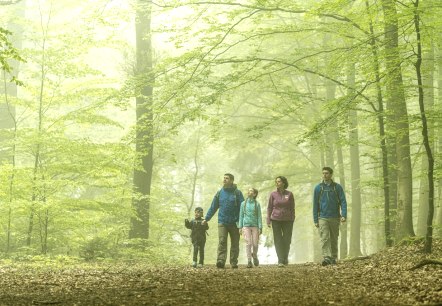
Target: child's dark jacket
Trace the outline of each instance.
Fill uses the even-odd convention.
[[[209,228],[208,224],[206,222],[203,226],[202,222],[203,220],[202,218],[198,218],[198,219],[187,220],[186,218],[185,222],[185,226],[186,228],[191,229],[191,238],[192,244],[204,242],[206,241],[206,232]]]

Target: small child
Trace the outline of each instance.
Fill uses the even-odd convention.
[[[201,207],[197,207],[194,212],[195,218],[191,220],[185,219],[185,227],[191,230],[191,239],[193,246],[193,262],[192,266],[195,268],[197,267],[202,267],[204,264],[204,249],[206,241],[206,232],[209,228],[208,224],[206,223],[203,224],[204,219],[202,218],[203,214],[203,210]],[[198,266],[197,264],[198,252],[200,256]]]
[[[239,219],[239,227],[241,232],[244,236],[246,244],[246,254],[248,259],[248,263],[247,267],[251,269],[254,265],[258,267],[259,263],[257,254],[259,242],[259,235],[262,234],[262,219],[261,208],[260,204],[256,199],[258,194],[258,190],[254,188],[250,188],[248,191],[248,197],[245,201],[241,203]],[[253,264],[252,266],[252,257],[253,259]]]

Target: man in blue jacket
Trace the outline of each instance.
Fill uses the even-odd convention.
[[[223,186],[216,194],[213,199],[210,207],[207,212],[205,219],[207,223],[219,209],[218,216],[218,231],[219,241],[216,267],[220,268],[224,268],[227,257],[227,241],[229,234],[231,243],[230,250],[230,263],[232,268],[234,269],[238,268],[239,244],[240,236],[237,224],[239,220],[240,205],[244,200],[244,196],[234,183],[234,176],[229,173],[225,173],[223,181]]]
[[[347,204],[344,191],[340,184],[333,182],[332,177],[333,173],[333,169],[329,167],[324,167],[322,170],[323,181],[315,187],[313,199],[313,218],[315,226],[319,229],[323,259],[322,264],[324,266],[331,264],[336,264],[336,260],[338,255],[338,242],[340,222],[345,222],[347,217]]]

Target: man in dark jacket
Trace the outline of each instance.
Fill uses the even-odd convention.
[[[240,236],[237,224],[239,220],[240,205],[244,200],[244,196],[234,183],[234,176],[229,173],[225,173],[223,181],[223,187],[216,194],[213,199],[210,207],[206,215],[205,219],[208,223],[218,210],[218,231],[219,241],[216,267],[224,269],[227,256],[227,241],[229,234],[231,243],[230,250],[230,263],[232,268],[234,269],[238,268],[239,244]]]

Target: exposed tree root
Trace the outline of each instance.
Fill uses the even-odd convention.
[[[442,261],[430,259],[424,259],[417,264],[408,270],[415,270],[429,264],[433,264],[442,265]]]

